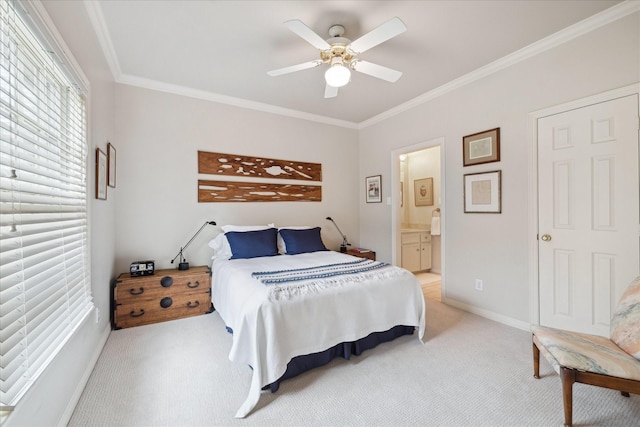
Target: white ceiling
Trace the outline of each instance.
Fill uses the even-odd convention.
[[[146,0],[112,1],[86,2],[116,80],[120,82],[193,95],[237,105],[289,114],[316,115],[316,119],[329,118],[355,125],[367,121],[507,56],[617,4],[620,0],[462,1],[196,1]],[[286,20],[299,19],[324,38],[330,38],[327,32],[330,25],[341,24],[346,28],[345,37],[354,40],[397,15],[408,26],[408,31],[360,55],[362,59],[402,71],[403,75],[397,83],[390,83],[359,73],[353,73],[351,82],[334,99],[324,99],[324,66],[277,77],[268,77],[266,71],[317,59],[320,52],[284,26]]]

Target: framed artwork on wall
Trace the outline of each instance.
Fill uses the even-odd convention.
[[[464,174],[464,213],[501,213],[501,170],[469,174]]]
[[[378,203],[382,201],[381,192],[381,175],[366,177],[366,203]]]
[[[415,206],[431,206],[434,204],[433,185],[433,177],[414,180],[414,194]]]
[[[107,156],[100,148],[96,148],[96,199],[105,200],[107,199]]]
[[[109,142],[107,145],[107,171],[108,183],[109,187],[116,187],[116,150],[114,146]]]
[[[496,128],[463,137],[463,166],[469,166],[500,161],[500,128]]]

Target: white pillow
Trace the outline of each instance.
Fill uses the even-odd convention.
[[[278,250],[279,254],[286,254],[286,245],[283,239],[280,234],[281,233],[278,233],[277,238],[277,242]],[[287,226],[285,227],[279,227],[278,230],[285,229],[294,229],[298,230],[303,229],[308,229],[313,228],[315,227],[307,226]]]
[[[273,223],[272,224],[262,225],[224,225],[220,227],[224,232],[237,231],[241,232],[246,231],[254,231],[266,229],[276,227]]]
[[[228,259],[232,256],[232,252],[229,244],[225,234],[222,233],[217,235],[214,239],[209,242],[208,245],[210,247],[214,250],[214,255],[213,253],[212,259],[221,258]]]
[[[227,259],[231,258],[232,254],[231,248],[225,235],[226,234],[220,234],[209,242],[208,246],[214,250],[214,254],[211,259],[222,258]],[[274,228],[274,224],[268,224],[266,225],[224,225],[220,227],[225,233],[233,231],[241,232],[248,231],[256,231],[270,228]]]

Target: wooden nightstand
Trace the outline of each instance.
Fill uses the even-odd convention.
[[[376,253],[373,251],[369,250],[366,252],[361,252],[365,249],[360,249],[360,251],[359,251],[355,249],[348,249],[346,253],[350,255],[362,258],[367,258],[375,261],[376,259]]]
[[[209,267],[201,266],[186,270],[168,269],[155,271],[154,275],[137,277],[133,277],[128,273],[124,273],[119,276],[113,290],[113,328],[117,329],[150,324],[208,313],[212,312],[211,299],[211,273]]]

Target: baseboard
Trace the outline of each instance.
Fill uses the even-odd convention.
[[[443,303],[480,316],[515,328],[527,331],[531,331],[531,327],[529,323],[525,322],[484,309],[477,307],[452,299],[443,297]]]
[[[92,373],[104,346],[111,332],[110,324],[107,324],[100,337],[99,344],[96,348],[91,358],[91,363],[88,364],[86,369],[73,394],[70,399],[68,404],[60,420],[59,426],[66,426],[69,422]]]

